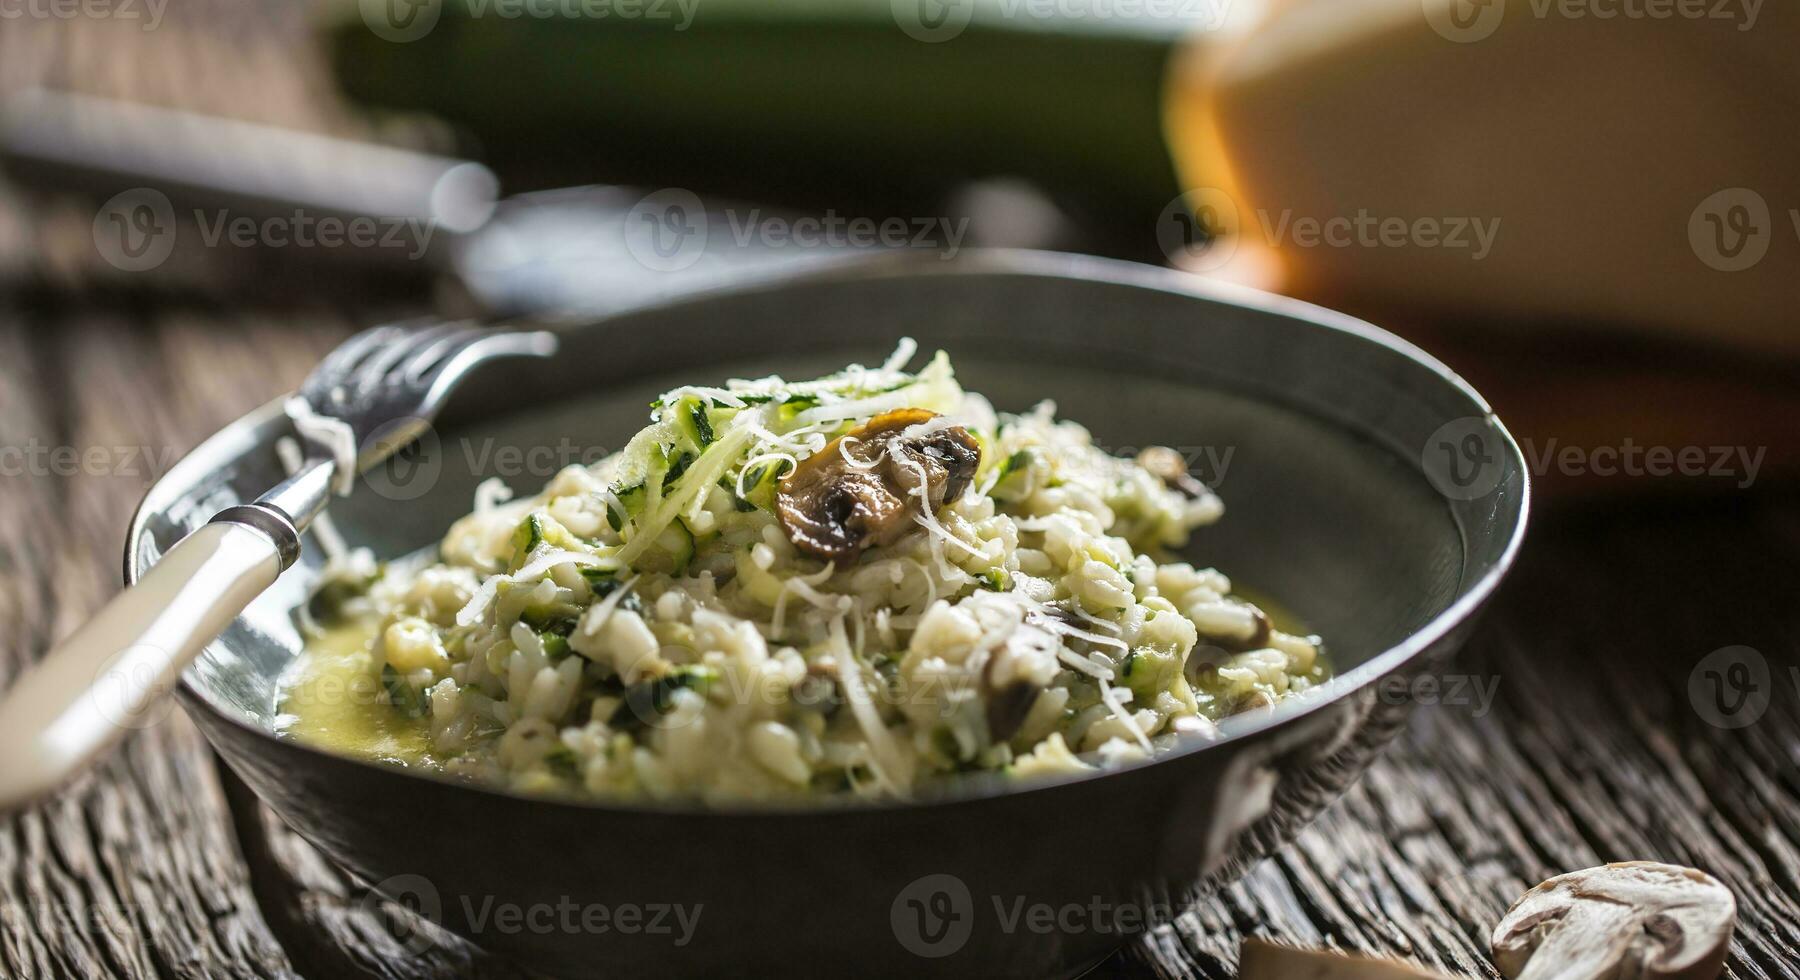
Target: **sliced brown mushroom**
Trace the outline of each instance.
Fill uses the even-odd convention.
[[[839,564],[851,562],[867,548],[890,544],[915,526],[913,519],[927,505],[932,512],[961,495],[969,487],[980,461],[979,445],[965,429],[955,426],[932,430],[907,439],[905,430],[938,417],[924,409],[902,409],[882,414],[807,458],[781,482],[777,497],[777,515],[790,541],[803,553]]]
[[[1308,950],[1282,946],[1255,939],[1246,939],[1242,944],[1240,954],[1240,980],[1444,980],[1440,974],[1430,973],[1399,960],[1370,958],[1323,950]]]
[[[1216,632],[1205,629],[1200,630],[1201,637],[1207,646],[1229,653],[1239,653],[1266,648],[1269,644],[1273,631],[1273,624],[1265,612],[1253,604],[1228,596],[1224,602],[1237,607],[1247,622],[1234,633]]]
[[[1038,686],[1026,680],[1018,680],[990,694],[985,711],[990,739],[997,744],[1010,740],[1021,728],[1041,692]]]
[[[1495,962],[1505,975],[1516,980],[1608,980],[1624,978],[1651,980],[1712,980],[1722,972],[1737,908],[1732,893],[1714,878],[1695,869],[1651,862],[1627,862],[1586,869],[1554,877],[1529,890],[1504,916],[1492,938]]]

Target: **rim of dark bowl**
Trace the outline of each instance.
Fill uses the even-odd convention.
[[[1222,722],[1216,737],[1181,737],[1149,758],[1087,771],[1014,784],[991,774],[971,774],[930,795],[908,798],[711,803],[594,798],[520,792],[502,786],[333,752],[249,722],[215,704],[189,668],[182,674],[179,692],[184,703],[270,742],[276,751],[291,751],[374,770],[398,779],[421,779],[488,795],[586,811],[732,816],[798,816],[837,812],[873,813],[951,805],[994,797],[1038,793],[1155,766],[1246,738],[1334,705],[1375,684],[1440,641],[1483,607],[1513,565],[1529,524],[1532,482],[1521,448],[1483,396],[1446,365],[1416,345],[1361,319],[1314,304],[1249,287],[1140,263],[1077,254],[1010,249],[970,249],[951,261],[902,253],[853,255],[789,273],[751,271],[736,279],[612,313],[540,324],[550,329],[577,329],[651,309],[670,308],[716,296],[770,292],[794,285],[909,276],[1007,274],[1127,285],[1244,307],[1305,322],[1396,353],[1431,372],[1469,402],[1471,409],[1494,427],[1509,466],[1520,478],[1518,501],[1503,551],[1446,607],[1408,636],[1304,695]],[[187,475],[215,471],[219,460],[236,457],[260,444],[253,431],[283,411],[284,394],[234,420],[185,455],[149,488],[133,513],[125,543],[124,577],[127,587],[138,582],[137,546],[149,517],[175,499],[170,487],[195,483]]]

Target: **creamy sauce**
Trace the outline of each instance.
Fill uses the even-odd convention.
[[[409,718],[386,702],[380,679],[369,650],[377,625],[366,619],[331,628],[311,638],[299,658],[283,679],[279,709],[283,716],[282,734],[342,755],[436,769],[442,761],[431,750],[428,721]]]
[[[1250,602],[1262,610],[1274,629],[1288,634],[1305,637],[1312,633],[1302,619],[1270,598],[1267,594],[1253,588],[1246,587],[1234,581],[1232,585],[1232,596]]]

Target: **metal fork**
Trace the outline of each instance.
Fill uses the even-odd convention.
[[[228,508],[171,548],[137,584],[118,595],[25,674],[0,699],[0,814],[37,798],[73,777],[130,731],[147,725],[183,670],[226,626],[300,557],[302,533],[323,510],[335,485],[385,461],[426,430],[448,394],[476,366],[501,356],[550,356],[558,345],[552,333],[495,330],[462,324],[380,326],[352,337],[323,359],[296,395],[313,415],[347,425],[355,448],[354,473],[341,473],[337,447],[309,438],[303,464],[287,479],[252,502]]]

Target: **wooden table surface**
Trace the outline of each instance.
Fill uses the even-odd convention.
[[[1241,935],[1406,954],[1458,975],[1491,976],[1484,939],[1513,897],[1547,875],[1612,859],[1657,858],[1707,868],[1735,890],[1744,911],[1730,969],[1735,977],[1800,977],[1791,951],[1800,944],[1800,703],[1794,695],[1800,623],[1800,496],[1777,487],[1743,494],[1628,500],[1605,497],[1542,512],[1517,572],[1443,687],[1388,756],[1292,846],[1259,866],[1242,882],[1121,952],[1104,970],[1124,976],[1231,977]],[[46,804],[0,822],[0,977],[111,976],[503,977],[516,973],[447,938],[424,956],[408,956],[393,937],[408,925],[272,818],[221,767],[179,711],[136,737],[96,772]],[[346,314],[314,306],[251,311],[103,295],[81,299],[7,295],[0,317],[0,630],[0,685],[115,589],[127,515],[153,475],[224,422],[294,384],[353,324]],[[1713,651],[1738,645],[1756,650],[1775,696],[1755,722],[1727,729],[1706,720],[1747,721],[1752,708],[1721,718],[1696,664]]]
[[[1468,649],[1392,750],[1296,843],[1102,965],[1101,975],[1231,978],[1241,936],[1403,954],[1457,976],[1493,977],[1485,941],[1500,914],[1527,886],[1553,874],[1610,860],[1656,858],[1705,868],[1735,890],[1742,910],[1728,975],[1800,979],[1800,502],[1794,486],[1767,474],[1746,490],[1715,480],[1700,488],[1627,480],[1541,508],[1519,567]],[[233,417],[291,387],[330,346],[389,307],[335,299],[306,280],[239,284],[226,297],[88,279],[80,233],[67,241],[44,211],[0,210],[0,259],[14,276],[0,291],[0,687],[115,590],[125,523],[142,490],[177,456]],[[420,956],[401,948],[409,913],[377,900],[286,829],[232,779],[178,711],[137,735],[93,774],[31,811],[0,819],[0,977],[510,977],[524,974],[446,936]],[[10,24],[0,36],[0,82],[82,75],[72,54],[87,49],[58,34],[59,57]],[[210,22],[210,72],[280,52]],[[1759,697],[1743,707],[1712,685],[1733,659],[1749,665]],[[1559,431],[1544,401],[1521,384],[1513,402],[1545,432]],[[155,85],[154,75],[113,66],[104,83],[129,94]],[[1590,447],[1640,431],[1594,423],[1591,413],[1576,422]],[[278,92],[306,115],[310,74]],[[1617,404],[1673,397],[1654,387],[1614,391]],[[204,98],[230,102],[229,86],[206,86]],[[179,22],[155,37],[175,48]],[[1480,379],[1481,361],[1451,362]],[[1733,390],[1716,375],[1704,390]]]

